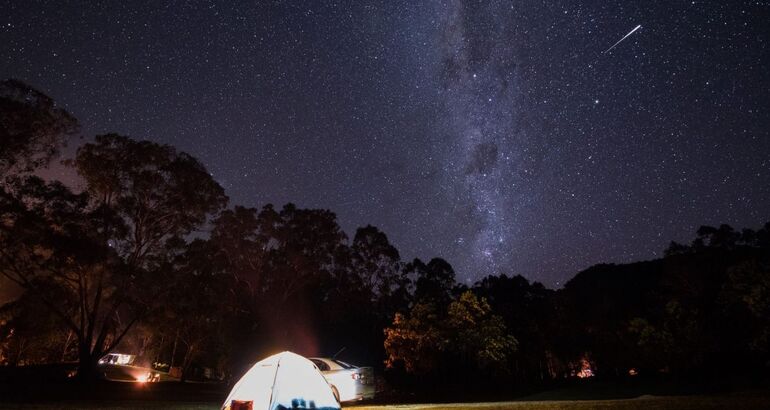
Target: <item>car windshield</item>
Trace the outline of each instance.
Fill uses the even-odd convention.
[[[332,359],[333,361],[345,369],[349,369],[356,368],[356,366],[352,365],[342,361],[334,359]]]
[[[330,370],[330,366],[321,360],[315,359],[311,359],[312,362],[317,366],[320,371],[326,371]]]

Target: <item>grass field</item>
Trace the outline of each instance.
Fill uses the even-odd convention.
[[[740,396],[691,396],[659,397],[649,396],[632,399],[616,400],[554,401],[522,401],[487,403],[427,404],[413,405],[384,405],[362,406],[344,406],[350,410],[544,410],[548,409],[563,410],[616,409],[626,410],[695,409],[770,409],[770,402],[767,397],[742,395]],[[125,402],[68,402],[53,404],[0,404],[0,409],[27,409],[50,410],[80,409],[131,410],[138,409],[201,410],[217,410],[219,405],[208,403],[152,402],[129,401]]]
[[[90,401],[87,402],[69,401],[58,403],[39,403],[31,404],[9,403],[6,404],[0,403],[0,409],[4,410],[9,409],[61,410],[89,409],[120,410],[158,409],[181,410],[219,410],[219,406],[211,403],[188,403],[178,402],[146,401],[148,402],[134,401],[117,402],[105,401],[100,402]]]
[[[447,397],[447,401],[459,401],[451,404],[392,404],[366,403],[359,405],[344,405],[343,410],[577,410],[597,409],[646,410],[671,409],[770,409],[770,385],[766,383],[742,383],[743,389],[698,385],[692,386],[670,382],[647,382],[635,380],[631,382],[610,382],[570,383],[548,390],[540,391],[508,401],[490,402],[470,402],[475,400]],[[135,409],[204,410],[217,410],[229,391],[228,385],[206,383],[180,383],[176,382],[139,384],[103,381],[92,385],[82,385],[75,383],[61,383],[39,384],[32,383],[0,384],[0,410],[11,409],[27,409],[50,410],[79,409],[131,410]],[[379,399],[382,403],[413,403],[426,398],[382,395]]]
[[[682,396],[678,397],[644,397],[635,399],[613,400],[561,401],[521,401],[490,403],[466,403],[431,405],[360,406],[348,407],[352,410],[507,410],[575,410],[606,409],[639,410],[677,409],[768,409],[770,405],[767,398],[755,397],[729,397]]]

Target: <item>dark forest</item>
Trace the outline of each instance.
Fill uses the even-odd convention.
[[[331,210],[265,205],[258,209],[230,203],[225,191],[197,159],[170,146],[114,134],[82,137],[77,120],[45,94],[18,80],[0,82],[0,271],[3,294],[13,295],[0,309],[0,363],[7,368],[70,363],[75,371],[60,375],[87,382],[98,377],[97,361],[110,351],[132,352],[142,365],[164,371],[179,367],[182,380],[233,380],[257,359],[275,351],[292,350],[307,355],[332,355],[374,366],[390,389],[400,391],[469,391],[490,392],[534,389],[571,378],[752,378],[767,372],[770,360],[770,223],[740,230],[727,225],[700,227],[689,244],[671,243],[662,258],[628,264],[599,264],[579,273],[560,289],[551,289],[511,272],[486,277],[470,286],[457,282],[450,258],[403,260],[384,232],[373,226],[361,227],[348,237]],[[74,156],[62,162],[81,177],[79,187],[39,175],[40,168],[63,159],[58,155],[64,145],[78,147]]]

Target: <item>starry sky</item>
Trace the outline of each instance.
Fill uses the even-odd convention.
[[[670,240],[689,241],[699,225],[728,223],[736,227],[756,227],[770,219],[770,47],[770,4],[766,1],[462,1],[71,1],[0,0],[0,78],[17,77],[48,93],[80,119],[86,135],[110,132],[171,144],[198,157],[225,188],[233,204],[256,206],[294,202],[299,206],[332,209],[350,236],[358,226],[373,224],[386,232],[405,258],[442,256],[455,267],[459,281],[472,282],[490,273],[520,274],[556,288],[581,270],[600,262],[620,263],[659,257]],[[610,50],[605,51],[638,26],[642,26]]]

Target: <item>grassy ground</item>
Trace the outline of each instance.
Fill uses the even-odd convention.
[[[0,402],[0,409],[4,410],[8,409],[63,410],[87,409],[116,410],[164,409],[173,410],[219,410],[219,406],[211,403],[193,403],[152,401],[142,402],[133,401],[121,402],[102,401],[100,402],[89,401],[87,402],[72,402],[50,403],[23,404],[13,403],[4,404]]]
[[[355,406],[348,409],[353,410],[508,410],[574,410],[607,409],[635,410],[639,409],[650,410],[675,409],[679,410],[700,409],[768,409],[770,403],[767,398],[757,397],[739,397],[721,396],[717,397],[695,396],[663,397],[648,396],[634,399],[614,400],[558,401],[523,401],[488,403],[468,403],[428,405],[368,406]]]
[[[635,382],[610,382],[570,383],[509,401],[473,403],[466,394],[465,399],[446,397],[446,402],[457,401],[449,404],[382,404],[378,402],[361,405],[345,405],[343,410],[544,410],[548,409],[565,410],[608,409],[634,410],[681,409],[770,409],[770,386],[766,383],[740,383],[730,388],[714,386],[691,387],[671,382]],[[145,409],[194,410],[217,410],[229,391],[229,387],[223,384],[166,382],[142,384],[102,381],[89,386],[76,383],[4,383],[0,380],[0,410],[13,409],[61,410],[68,409],[88,409],[122,410]],[[419,397],[391,397],[380,395],[381,403],[419,403]]]
[[[549,401],[523,401],[484,403],[432,404],[407,405],[346,406],[345,409],[354,410],[547,410],[587,410],[592,409],[651,410],[674,409],[680,410],[701,409],[770,409],[770,402],[766,396],[742,394],[744,395],[659,397],[647,396],[633,399],[615,400]],[[27,409],[50,410],[81,409],[127,410],[142,409],[195,410],[215,410],[219,408],[217,404],[207,403],[152,402],[71,402],[27,405],[21,404],[0,404],[0,409]]]

